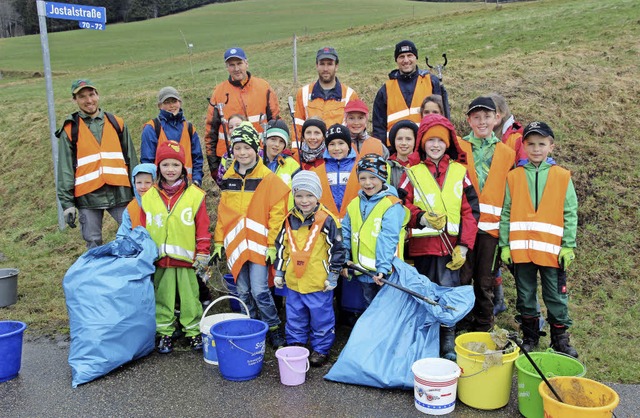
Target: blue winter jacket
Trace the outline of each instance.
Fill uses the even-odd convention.
[[[151,174],[153,181],[156,182],[157,172],[157,168],[155,164],[151,163],[142,163],[133,168],[131,177],[134,195],[140,207],[141,207],[141,197],[135,187],[135,176],[140,173],[146,173]],[[117,232],[116,238],[121,238],[130,234],[132,226],[130,215],[126,208],[122,216],[122,220]]]
[[[341,210],[343,201],[344,194],[349,177],[357,158],[356,152],[352,148],[347,156],[340,160],[335,159],[329,155],[328,149],[324,151],[323,157],[325,162],[325,168],[334,201],[338,210]],[[345,202],[347,205],[349,202]]]
[[[181,109],[176,115],[164,110],[160,110],[158,117],[167,139],[179,142],[182,134],[183,124],[186,120]],[[146,163],[155,163],[155,158],[158,141],[154,127],[149,125],[145,125],[142,132],[141,149],[141,162]],[[192,181],[198,185],[201,185],[203,176],[203,155],[198,134],[194,127],[193,135],[191,139],[192,169]]]
[[[401,203],[392,205],[383,215],[380,234],[375,238],[370,236],[366,237],[361,236],[360,239],[376,239],[376,272],[387,275],[390,273],[404,219],[405,211]],[[361,189],[358,194],[360,198],[360,211],[364,220],[379,202],[387,196],[393,196],[398,197],[396,188],[390,185],[385,184],[380,192],[369,198]],[[350,254],[351,252],[351,221],[348,212],[342,222],[343,244]],[[373,280],[368,276],[362,275],[357,277],[360,281],[373,283]],[[351,203],[356,204],[355,200]]]

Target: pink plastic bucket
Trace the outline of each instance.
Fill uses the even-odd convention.
[[[305,383],[306,373],[309,369],[309,363],[308,359],[309,351],[306,347],[293,346],[278,349],[275,354],[278,359],[281,384],[289,386],[295,386]]]

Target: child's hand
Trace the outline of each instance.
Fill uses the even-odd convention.
[[[338,276],[338,272],[330,272],[327,279],[324,283],[325,286],[323,290],[325,292],[331,291],[337,287]]]
[[[458,270],[463,266],[466,260],[466,256],[468,249],[466,246],[457,245],[454,249],[453,253],[451,254],[452,260],[448,263],[446,265],[447,268],[453,271]]]
[[[569,266],[573,261],[575,259],[575,255],[573,250],[574,249],[566,247],[562,247],[560,251],[558,256],[558,260],[561,267],[565,270],[567,270]]]
[[[274,279],[274,286],[275,284],[276,288],[281,289],[283,288],[285,283],[284,278],[285,277],[280,276],[276,276]]]
[[[276,248],[274,247],[269,247],[267,250],[265,258],[266,263],[269,264],[273,265],[275,263],[276,257]]]
[[[215,243],[214,246],[214,250],[212,254],[211,260],[213,264],[214,264],[222,260],[223,256],[224,249],[223,244]]]
[[[347,269],[346,267],[341,270],[340,275],[344,277],[345,279],[349,280],[349,274],[348,267]]]
[[[509,245],[504,247],[502,247],[500,255],[502,261],[505,265],[509,265],[513,264],[512,258]]]
[[[384,284],[381,280],[385,278],[383,273],[379,273],[372,277],[374,281],[377,285],[381,286]]]
[[[439,231],[444,229],[446,225],[446,214],[431,213],[425,212],[420,220],[420,224],[423,226],[429,225],[430,227]]]

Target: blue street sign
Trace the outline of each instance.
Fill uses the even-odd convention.
[[[105,30],[106,28],[106,24],[94,22],[79,21],[79,27],[83,29],[100,30]]]
[[[80,5],[51,2],[45,2],[45,9],[46,17],[60,19],[73,20],[106,24],[106,7],[100,7]]]

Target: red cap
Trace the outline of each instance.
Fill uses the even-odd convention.
[[[155,161],[156,165],[166,159],[175,159],[181,162],[184,167],[185,163],[185,154],[183,149],[178,142],[172,140],[161,143],[158,147],[156,153],[156,157]]]
[[[363,113],[368,116],[369,112],[367,105],[362,100],[358,99],[355,100],[351,100],[346,104],[345,109],[345,115],[346,113],[355,112],[359,112]]]

